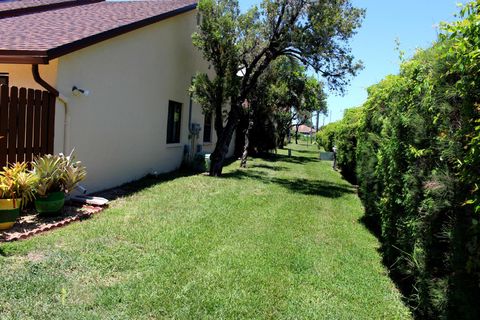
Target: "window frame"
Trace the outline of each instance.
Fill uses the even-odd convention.
[[[173,100],[169,100],[168,104],[167,125],[167,129],[166,144],[176,144],[180,143],[181,139],[181,128],[182,120],[181,116],[182,112],[183,104],[179,102]],[[175,121],[175,116],[178,111],[178,119],[179,120]]]

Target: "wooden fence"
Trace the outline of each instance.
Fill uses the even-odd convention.
[[[35,155],[40,155],[49,153],[53,153],[54,133],[55,105],[55,96],[47,91],[13,87],[2,85],[0,88],[0,168],[10,163],[26,161],[30,163]]]

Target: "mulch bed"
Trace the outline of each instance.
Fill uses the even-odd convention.
[[[104,207],[88,205],[79,206],[69,205],[65,205],[62,214],[54,217],[41,217],[32,209],[28,209],[24,210],[14,226],[14,227],[8,230],[0,230],[0,242],[9,242],[28,238],[34,235],[67,225],[73,222],[89,218],[94,214],[102,211]]]

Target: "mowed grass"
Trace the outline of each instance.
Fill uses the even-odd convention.
[[[23,241],[0,245],[0,319],[155,319],[159,318],[200,319],[409,319],[410,315],[381,263],[377,240],[358,222],[363,210],[354,188],[331,169],[331,163],[318,161],[316,147],[293,146],[292,157],[288,158],[285,151],[279,149],[279,155],[266,160],[256,159],[249,161],[247,169],[238,169],[238,162],[228,165],[223,178],[213,178],[201,175],[137,182],[143,189],[129,196],[113,201],[109,209],[91,219]]]

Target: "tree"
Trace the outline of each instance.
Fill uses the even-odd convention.
[[[349,81],[349,77],[355,75],[361,67],[360,63],[355,62],[347,42],[359,27],[364,14],[364,10],[353,7],[349,0],[320,0],[316,1],[296,0],[264,0],[259,8],[255,6],[243,15],[239,13],[238,2],[234,0],[200,0],[198,8],[202,18],[198,31],[193,36],[194,45],[200,49],[205,59],[211,63],[216,75],[198,74],[193,82],[192,91],[198,102],[206,109],[213,110],[215,117],[215,128],[218,138],[214,151],[211,156],[211,164],[210,175],[215,176],[221,175],[229,144],[243,112],[244,103],[253,90],[257,87],[258,81],[273,61],[282,56],[294,57],[323,76],[330,89],[341,91]],[[222,105],[228,101],[230,109],[224,122]],[[241,77],[236,75],[241,71]]]
[[[248,97],[248,106],[247,119],[240,124],[237,130],[238,135],[241,128],[245,133],[245,139],[241,166],[245,166],[248,153],[265,152],[283,146],[286,137],[289,132],[293,120],[302,118],[302,124],[311,118],[311,112],[316,110],[325,111],[326,107],[325,94],[323,90],[323,84],[316,79],[308,76],[305,68],[295,58],[287,57],[280,57],[270,65],[260,79],[256,87]]]
[[[300,125],[304,125],[312,126],[312,112],[316,111],[320,111],[324,113],[327,111],[326,96],[323,90],[323,84],[313,77],[307,77],[305,83],[304,90],[303,90],[299,100],[299,104],[292,106],[292,120],[295,120],[295,143],[298,144],[298,131]]]
[[[268,92],[266,95],[269,99],[267,103],[271,104],[271,109],[277,125],[278,135],[278,141],[277,146],[283,148],[284,141],[291,128],[292,123],[295,119],[298,125],[305,124],[311,117],[311,112],[316,111],[326,112],[326,95],[323,88],[323,84],[313,77],[307,76],[307,71],[305,67],[301,66],[297,59],[289,57],[280,57],[271,65],[270,77],[266,80],[261,81],[271,81]]]

